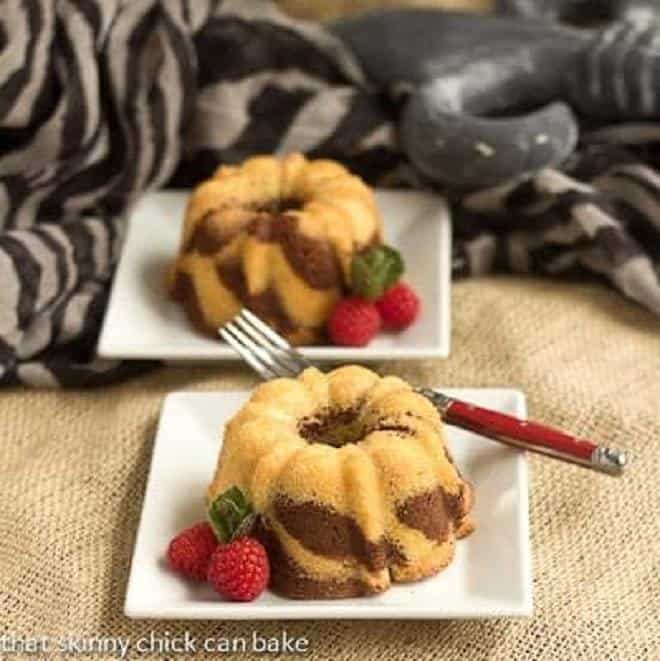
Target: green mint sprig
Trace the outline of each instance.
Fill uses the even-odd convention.
[[[384,245],[378,245],[358,254],[353,258],[351,266],[351,289],[357,295],[370,300],[378,299],[383,293],[400,279],[404,272],[404,264],[401,254],[392,247]]]
[[[208,520],[220,543],[227,543],[240,536],[249,534],[256,519],[255,515],[250,504],[241,490],[234,486],[218,496],[212,503],[208,511]]]

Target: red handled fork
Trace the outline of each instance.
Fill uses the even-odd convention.
[[[505,444],[547,455],[584,466],[611,475],[620,476],[628,463],[625,451],[598,445],[588,440],[579,438],[540,423],[524,420],[497,411],[486,409],[427,388],[415,388],[416,392],[426,397],[436,406],[446,423],[471,431]],[[296,377],[305,369],[314,365],[265,323],[247,309],[243,309],[237,316],[219,330],[220,336],[265,380],[281,377]]]

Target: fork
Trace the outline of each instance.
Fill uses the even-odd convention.
[[[433,403],[446,423],[462,428],[511,446],[536,452],[577,464],[617,477],[623,473],[627,463],[626,451],[598,445],[586,439],[581,439],[543,424],[514,417],[497,411],[486,409],[429,388],[414,389]],[[265,380],[282,377],[294,378],[307,368],[315,366],[268,325],[247,309],[243,310],[218,330],[219,334],[245,361],[260,376]]]

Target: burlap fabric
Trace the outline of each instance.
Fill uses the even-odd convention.
[[[450,360],[391,364],[390,371],[422,384],[519,387],[527,393],[531,413],[538,418],[631,449],[635,458],[627,477],[617,480],[547,459],[531,457],[531,516],[535,601],[534,618],[521,620],[422,622],[163,622],[127,620],[122,614],[125,586],[159,409],[163,396],[171,390],[249,388],[255,381],[242,366],[164,368],[126,384],[93,391],[2,391],[0,402],[0,634],[90,637],[172,635],[188,630],[194,637],[276,635],[283,630],[310,639],[310,657],[322,659],[612,659],[631,660],[660,658],[658,568],[658,451],[660,443],[660,322],[644,310],[597,286],[495,278],[457,283],[453,295],[453,348]]]
[[[495,5],[495,0],[333,0],[329,2],[322,0],[277,0],[278,5],[288,13],[296,17],[315,20],[329,20],[361,12],[384,7],[429,7],[454,11],[475,12],[491,12]]]

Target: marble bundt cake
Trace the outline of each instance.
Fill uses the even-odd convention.
[[[268,156],[253,157],[239,166],[221,166],[212,177],[194,189],[187,207],[180,253],[170,273],[169,289],[172,297],[183,304],[192,323],[205,334],[216,336],[219,328],[246,305],[295,344],[320,342],[332,306],[349,285],[352,258],[358,252],[381,241],[381,221],[370,189],[338,163],[327,160],[308,160],[298,153],[280,159]]]
[[[414,581],[438,572],[452,560],[455,540],[471,532],[472,489],[462,478],[447,451],[441,418],[433,405],[398,377],[382,377],[364,368],[349,365],[325,374],[311,367],[297,379],[277,379],[257,387],[249,401],[227,425],[215,477],[206,494],[210,502],[233,485],[241,489],[259,515],[257,534],[268,550],[271,566],[271,589],[291,598],[338,598],[365,595],[386,590],[391,582]]]

